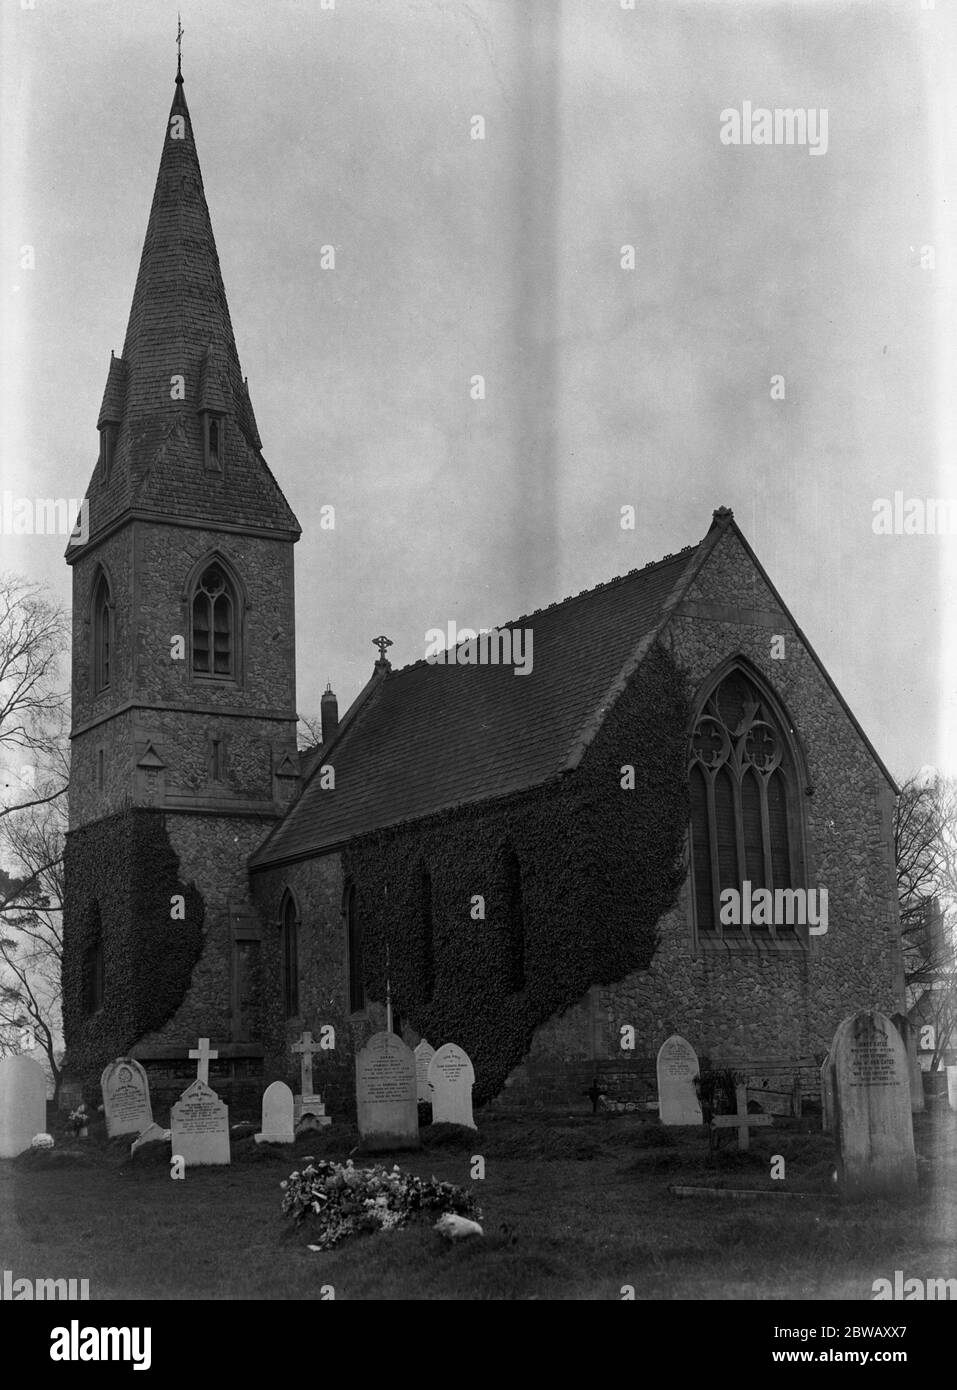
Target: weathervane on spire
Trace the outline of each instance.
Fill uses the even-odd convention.
[[[178,11],[177,50],[178,50],[177,65],[177,81],[182,82],[181,63],[181,50],[182,38],[184,31],[181,24],[181,16]]]

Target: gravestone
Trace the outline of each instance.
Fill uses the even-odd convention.
[[[152,1143],[159,1142],[170,1142],[169,1132],[154,1122],[135,1139],[130,1148],[131,1156],[141,1149]]]
[[[948,1065],[947,1070],[948,1103],[951,1110],[957,1111],[957,1065]]]
[[[908,1061],[903,1041],[890,1019],[880,1012],[864,1010],[844,1020],[835,1033],[831,1049],[834,1083],[834,1122],[840,1191],[845,1198],[852,1199],[912,1192],[916,1186],[916,1170]]]
[[[312,1058],[321,1048],[320,1043],[313,1041],[311,1031],[304,1031],[297,1043],[293,1044],[292,1051],[300,1055],[301,1073],[301,1093],[294,1097],[293,1112],[294,1126],[297,1132],[318,1129],[331,1123],[331,1118],[325,1114],[325,1105],[320,1094],[314,1091]]]
[[[903,1042],[908,1061],[912,1113],[922,1112],[925,1107],[925,1100],[923,1082],[918,1055],[916,1030],[905,1014],[897,1013],[892,1016],[892,1020]]]
[[[57,1107],[60,1112],[68,1114],[78,1108],[83,1100],[83,1084],[81,1080],[75,1079],[62,1079],[58,1093]]]
[[[204,1081],[196,1079],[171,1108],[171,1153],[184,1159],[187,1167],[226,1164],[231,1162],[229,1138],[228,1108]]]
[[[712,1133],[716,1136],[718,1130],[723,1129],[736,1128],[738,1136],[738,1151],[743,1152],[749,1151],[750,1143],[749,1127],[769,1126],[773,1124],[772,1115],[765,1113],[748,1114],[748,1097],[746,1084],[740,1083],[735,1088],[736,1114],[721,1114],[713,1116],[711,1121]]]
[[[378,1150],[416,1148],[419,1144],[415,1062],[414,1056],[402,1039],[391,1031],[374,1034],[356,1056],[356,1086],[358,1127],[364,1150]]]
[[[19,1054],[0,1059],[0,1158],[12,1158],[30,1148],[31,1142],[35,1135],[46,1131],[46,1077],[40,1065],[28,1056]]]
[[[657,1075],[660,1123],[671,1126],[703,1124],[702,1111],[694,1084],[699,1074],[698,1058],[693,1047],[680,1035],[672,1035],[662,1044],[657,1056]]]
[[[428,1079],[428,1068],[435,1051],[424,1037],[415,1048],[414,1053],[416,1069],[417,1097],[419,1103],[431,1104],[432,1096]]]
[[[432,1057],[428,1067],[428,1081],[431,1091],[433,1123],[447,1123],[476,1128],[472,1112],[472,1089],[475,1077],[473,1065],[464,1050],[454,1044],[448,1043],[439,1048]]]
[[[126,1134],[139,1135],[153,1123],[148,1081],[145,1069],[135,1060],[128,1058],[119,1058],[105,1067],[100,1080],[108,1138]]]
[[[275,1081],[269,1085],[264,1093],[262,1103],[262,1129],[254,1137],[256,1143],[268,1143],[285,1144],[294,1142],[294,1107],[292,1090],[282,1081]]]

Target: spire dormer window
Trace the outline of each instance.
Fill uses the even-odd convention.
[[[223,448],[225,428],[225,418],[207,411],[203,411],[201,417],[202,421],[204,456],[204,466],[209,471],[222,471]]]
[[[100,442],[99,462],[101,470],[101,482],[105,484],[109,480],[115,448],[118,425],[113,422],[106,422],[99,428]]]

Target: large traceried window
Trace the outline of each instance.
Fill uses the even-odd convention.
[[[191,633],[192,670],[195,675],[229,678],[237,673],[237,622],[238,608],[234,587],[222,566],[213,562],[201,572],[192,597]]]
[[[113,609],[109,584],[106,574],[101,571],[94,588],[92,607],[92,661],[93,693],[97,695],[110,687],[113,638]]]
[[[775,890],[803,886],[798,771],[787,722],[756,683],[739,667],[733,667],[718,683],[703,704],[693,729],[690,772],[691,829],[690,840],[695,917],[699,938],[749,940],[794,939],[794,926],[782,923],[721,925],[720,894],[728,888],[742,892],[746,880],[752,893],[760,888]]]

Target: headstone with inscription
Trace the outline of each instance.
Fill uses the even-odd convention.
[[[294,1113],[293,1094],[289,1086],[279,1080],[269,1085],[264,1093],[262,1103],[262,1123],[261,1132],[255,1134],[254,1139],[257,1144],[264,1143],[289,1144],[295,1140],[293,1112]]]
[[[434,1054],[428,1066],[428,1082],[431,1089],[433,1123],[448,1123],[476,1129],[472,1111],[472,1089],[475,1078],[474,1069],[470,1059],[463,1049],[454,1044],[449,1043],[440,1047]]]
[[[922,1112],[925,1107],[925,1100],[923,1082],[918,1055],[917,1040],[917,1031],[905,1014],[897,1013],[891,1016],[904,1045],[908,1063],[912,1113]]]
[[[683,1037],[674,1034],[663,1043],[657,1055],[657,1075],[660,1123],[671,1126],[701,1125],[703,1121],[702,1111],[694,1083],[699,1075],[698,1059],[694,1049]]]
[[[363,1148],[370,1150],[417,1148],[419,1143],[415,1059],[407,1044],[393,1032],[386,1031],[374,1034],[356,1056],[356,1086],[358,1126]]]
[[[903,1042],[891,1019],[876,1010],[863,1010],[843,1021],[835,1033],[830,1054],[833,1068],[835,1109],[834,1122],[840,1191],[845,1198],[854,1199],[908,1193],[916,1188],[916,1170],[908,1061]]]
[[[432,1104],[432,1094],[429,1086],[428,1073],[429,1065],[436,1052],[424,1037],[415,1048],[414,1053],[416,1069],[417,1091],[417,1098],[419,1103]]]
[[[184,1158],[186,1167],[227,1164],[231,1162],[229,1135],[228,1108],[204,1081],[196,1079],[171,1108],[171,1154]]]
[[[11,1158],[30,1148],[31,1142],[35,1135],[46,1131],[46,1078],[40,1064],[22,1053],[0,1059],[0,1158]]]
[[[101,1089],[108,1138],[126,1134],[139,1135],[153,1123],[148,1080],[145,1070],[138,1062],[130,1058],[120,1058],[107,1065],[101,1076]]]

